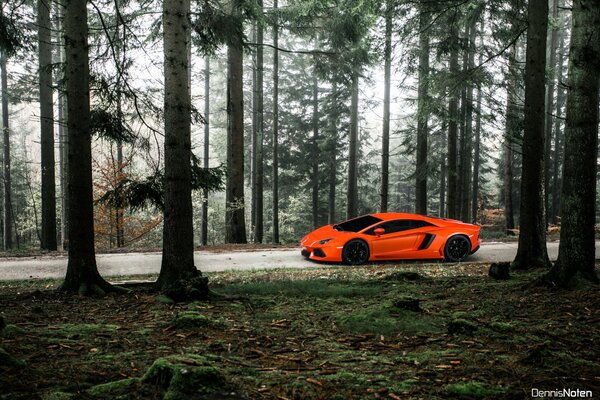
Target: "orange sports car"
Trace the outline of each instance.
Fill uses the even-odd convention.
[[[346,264],[356,265],[371,261],[405,259],[443,259],[453,262],[459,262],[479,249],[480,243],[479,235],[480,227],[455,220],[431,217],[416,214],[400,213],[381,213],[362,216],[336,224],[324,226],[315,230],[304,237],[301,242],[302,249],[301,254],[311,260],[331,262],[342,262]]]

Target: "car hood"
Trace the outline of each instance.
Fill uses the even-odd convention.
[[[336,239],[341,236],[345,236],[349,234],[354,234],[354,232],[350,232],[338,231],[333,228],[333,225],[328,225],[319,228],[311,232],[304,237],[301,241],[301,245],[306,246],[313,246],[318,244],[318,241],[326,239]]]

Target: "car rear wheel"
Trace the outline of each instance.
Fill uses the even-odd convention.
[[[452,262],[459,262],[463,260],[470,254],[471,246],[470,240],[466,237],[462,235],[458,235],[452,237],[447,240],[444,250],[444,255],[446,260]]]
[[[370,253],[369,252],[369,248],[366,242],[358,239],[353,239],[348,242],[344,247],[342,253],[342,259],[345,264],[354,265],[359,265],[364,263],[368,261]]]

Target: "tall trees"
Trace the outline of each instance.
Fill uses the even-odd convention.
[[[243,106],[243,66],[242,21],[238,1],[232,1],[232,17],[234,21],[235,31],[228,36],[228,54],[227,107],[228,120],[227,135],[227,168],[226,191],[226,233],[225,242],[230,243],[246,243],[244,192],[244,129]]]
[[[450,96],[448,108],[448,165],[447,169],[448,175],[447,206],[447,214],[449,218],[456,218],[457,202],[457,131],[459,115],[458,114],[458,92],[456,88],[450,88]],[[457,76],[458,72],[458,49],[459,51],[457,19],[459,13],[454,9],[450,22],[450,54],[449,71],[451,76]]]
[[[316,56],[313,74],[312,103],[313,114],[312,117],[312,124],[313,130],[311,155],[312,161],[311,181],[312,197],[312,214],[313,228],[316,229],[319,225],[319,145],[319,90],[317,73],[316,68]]]
[[[203,167],[208,170],[209,167],[209,151],[210,129],[210,117],[209,119],[210,111],[210,59],[207,55],[205,60],[204,91],[204,117],[205,121],[204,130],[203,161]],[[208,196],[209,192],[207,187],[203,189],[202,200],[202,208],[201,213],[202,217],[201,222],[201,244],[205,246],[208,242]]]
[[[69,208],[69,253],[67,270],[65,280],[61,286],[61,290],[97,293],[111,290],[112,286],[99,275],[96,265],[94,243],[91,153],[89,74],[87,10],[87,0],[67,0],[65,3],[64,20],[66,51],[66,91],[68,100],[68,140],[69,144],[68,163],[68,191],[69,203],[78,206]]]
[[[263,37],[264,37],[262,21],[257,21],[255,29],[256,34],[255,39],[257,47],[256,48],[254,78],[253,128],[252,145],[253,152],[252,157],[252,222],[254,241],[261,244],[263,238],[263,205],[264,201],[263,188],[264,184],[263,167],[264,109],[263,75],[264,63]],[[263,7],[262,0],[257,0],[258,13],[262,16]]]
[[[505,229],[507,234],[512,234],[515,227],[514,217],[513,196],[513,142],[516,140],[517,134],[518,119],[516,102],[517,78],[516,66],[517,62],[516,56],[516,45],[512,45],[508,52],[508,66],[506,79],[507,95],[507,99],[505,119],[506,121],[503,143],[504,168],[503,175],[504,210],[505,222]]]
[[[550,264],[546,246],[546,225],[544,209],[544,180],[543,176],[544,166],[544,102],[545,86],[546,42],[548,18],[548,5],[547,0],[530,0],[528,6],[528,23],[525,74],[525,94],[523,152],[523,168],[521,184],[521,194],[519,244],[517,254],[512,266],[519,269],[545,267]]]
[[[418,90],[417,129],[417,145],[416,168],[415,176],[416,178],[416,201],[415,205],[416,213],[427,215],[427,187],[428,165],[427,159],[428,147],[428,108],[429,54],[429,14],[424,2],[421,2],[419,12],[419,43]]]
[[[163,2],[164,71],[165,81],[164,104],[165,138],[164,146],[165,164],[164,186],[165,184],[162,263],[157,285],[172,296],[201,298],[207,295],[207,280],[201,278],[194,264],[193,222],[191,192],[191,97],[189,77],[190,61],[188,54],[188,47],[191,39],[189,22],[190,0],[183,0],[176,2]]]
[[[558,286],[566,286],[576,274],[595,283],[600,283],[595,271],[595,213],[596,179],[598,140],[598,120],[600,65],[600,2],[593,0],[574,0],[571,45],[569,57],[569,89],[567,97],[567,108],[565,132],[565,155],[561,199],[561,228],[558,260],[544,279]]]
[[[358,124],[358,110],[359,88],[359,74],[356,66],[351,77],[351,103],[350,110],[351,114],[350,119],[349,146],[348,169],[347,207],[346,214],[346,218],[352,218],[357,216],[358,209],[357,172],[357,160]]]
[[[50,9],[51,5],[48,0],[38,0],[38,33],[40,112],[41,136],[41,159],[42,181],[42,222],[41,245],[42,249],[51,250],[57,250],[56,231],[56,210],[55,177],[54,136],[52,81],[52,49],[50,27]]]

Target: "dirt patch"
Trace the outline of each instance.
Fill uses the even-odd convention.
[[[53,291],[58,282],[28,283],[20,282],[0,283],[0,310],[7,324],[0,346],[27,365],[23,366],[0,366],[0,386],[5,399],[72,398],[81,399],[110,398],[112,392],[131,399],[161,399],[170,392],[202,393],[215,390],[222,397],[234,390],[238,398],[267,399],[430,398],[529,398],[532,388],[551,390],[563,388],[590,390],[597,396],[600,391],[600,291],[592,286],[569,291],[551,291],[541,288],[523,292],[519,288],[538,273],[517,273],[508,281],[494,281],[487,276],[488,265],[466,264],[459,266],[386,265],[373,267],[207,274],[218,297],[208,302],[168,303],[143,288],[134,288],[131,294],[111,294],[98,298],[85,298]],[[419,310],[411,311],[393,306],[401,298],[418,300]],[[417,272],[426,279],[410,280],[398,279],[400,272]],[[186,379],[194,383],[190,386],[176,386]],[[171,365],[178,366],[176,372],[168,372]]]

